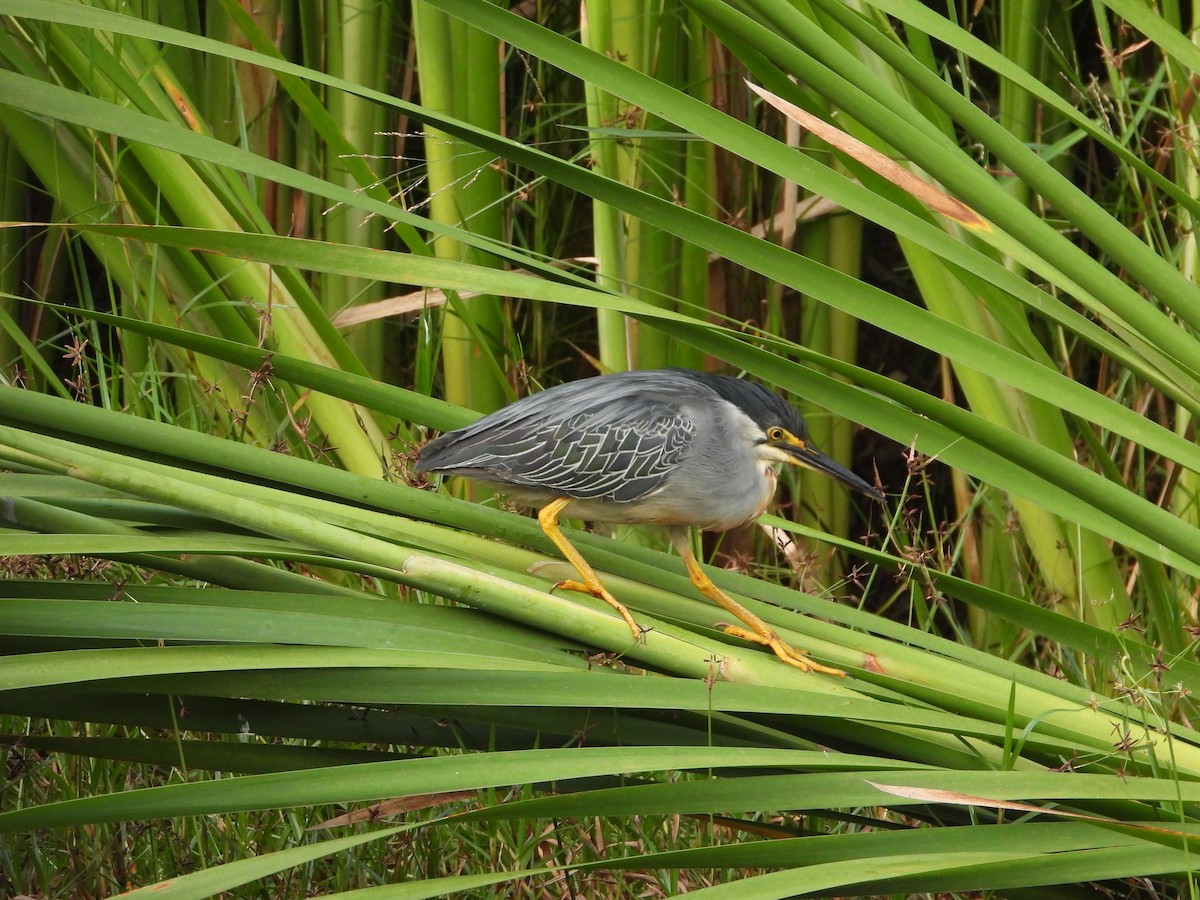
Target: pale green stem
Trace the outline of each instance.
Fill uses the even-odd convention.
[[[336,11],[340,18],[339,26],[331,30],[328,40],[340,42],[340,47],[328,49],[329,59],[340,67],[328,71],[351,82],[371,88],[387,89],[382,58],[386,52],[380,43],[390,30],[390,5],[372,0],[341,0]],[[378,133],[383,130],[381,110],[378,104],[334,90],[329,97],[341,133],[372,170],[384,149]],[[377,247],[383,245],[384,221],[357,207],[340,206],[322,218],[324,236],[329,240],[354,246]],[[350,306],[366,303],[383,298],[383,285],[369,279],[326,276],[322,278],[322,302],[331,316]],[[383,374],[384,334],[382,323],[374,322],[359,327],[346,337],[367,372],[378,379]],[[347,167],[338,147],[329,147],[326,165],[327,179],[352,189],[360,187],[359,180]]]
[[[686,207],[711,218],[717,218],[716,181],[714,166],[714,149],[709,142],[696,140],[685,143],[683,202]],[[689,10],[687,14],[687,84],[689,93],[707,103],[712,104],[712,63],[708,45],[709,35],[696,11]],[[704,248],[682,239],[680,249],[679,295],[683,309],[701,310],[709,308],[709,254]],[[703,356],[696,348],[675,342],[674,362],[684,367],[698,369],[703,366]]]
[[[597,260],[597,282],[610,290],[623,292],[629,281],[626,269],[624,247],[624,215],[615,207],[593,200],[592,207],[594,254]],[[599,357],[602,365],[608,371],[620,371],[633,368],[628,335],[628,319],[616,310],[598,310],[597,316]],[[585,46],[599,53],[613,54],[613,10],[610,0],[582,0],[581,5],[581,38]],[[598,174],[618,181],[621,176],[621,152],[616,137],[593,130],[588,146],[592,167]],[[593,129],[611,129],[617,126],[618,100],[589,82],[584,82],[588,126]]]
[[[464,119],[472,115],[479,116],[473,125],[499,131],[498,68],[499,47],[494,39],[468,35],[468,26],[421,0],[412,7],[422,101],[426,107]],[[453,303],[444,320],[442,346],[446,398],[456,404],[487,413],[501,406],[508,397],[499,366],[508,329],[499,297],[484,295]],[[431,127],[425,137],[430,217],[436,221],[480,233],[494,226],[494,219],[475,217],[501,200],[488,155]],[[464,260],[478,264],[494,264],[494,259],[442,238],[432,246],[439,258]]]
[[[17,147],[0,126],[0,159],[4,168],[0,175],[0,220],[11,222],[21,221],[27,218],[22,212],[27,191],[23,181],[27,173],[27,168]],[[1,295],[20,295],[21,289],[20,255],[26,238],[20,229],[7,228],[0,230],[0,308],[13,322],[19,319],[17,301]],[[0,328],[0,378],[11,377],[14,373],[13,367],[21,362],[21,349],[16,339]],[[31,367],[27,363],[22,366],[28,372]]]

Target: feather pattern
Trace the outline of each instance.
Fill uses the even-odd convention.
[[[645,378],[626,377],[615,380],[609,375],[604,392],[587,391],[589,379],[573,382],[530,397],[463,429],[449,433],[422,448],[417,465],[418,470],[448,472],[495,483],[541,489],[566,497],[630,503],[658,492],[684,459],[697,434],[697,423],[686,407],[711,392],[692,380],[675,379],[650,386]]]

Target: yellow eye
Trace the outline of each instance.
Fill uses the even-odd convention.
[[[768,439],[773,442],[779,442],[785,440],[786,433],[783,428],[777,426],[768,429],[767,434]]]

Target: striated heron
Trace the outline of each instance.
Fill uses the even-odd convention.
[[[520,504],[538,508],[540,526],[583,579],[556,585],[602,598],[619,612],[638,638],[643,632],[626,607],[608,592],[591,566],[560,530],[557,519],[569,508],[572,517],[592,521],[665,526],[695,588],[745,624],[725,626],[726,633],[770,647],[786,664],[841,677],[844,672],[821,665],[783,641],[763,620],[722,592],[703,570],[692,552],[687,529],[726,530],[753,520],[765,510],[775,493],[778,464],[792,464],[825,473],[861,493],[882,501],[883,493],[812,446],[803,417],[773,392],[751,381],[678,369],[613,373],[562,384],[509,405],[469,426],[445,434],[420,448],[415,470],[461,475],[484,483]]]

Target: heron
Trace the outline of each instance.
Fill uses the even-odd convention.
[[[466,427],[443,434],[419,449],[415,470],[464,476],[508,496],[515,504],[537,508],[540,527],[581,577],[554,586],[602,598],[619,613],[639,640],[644,631],[624,604],[609,592],[591,566],[561,530],[558,519],[565,513],[583,521],[664,526],[693,584],[705,596],[737,618],[741,625],[724,625],[724,633],[769,647],[782,661],[797,668],[842,677],[844,671],[822,665],[787,643],[762,619],[722,591],[703,570],[692,550],[689,529],[723,531],[751,522],[765,511],[775,494],[779,466],[793,465],[824,473],[863,495],[882,501],[884,493],[813,446],[804,417],[772,390],[742,378],[680,369],[616,372],[561,384],[508,405]]]

